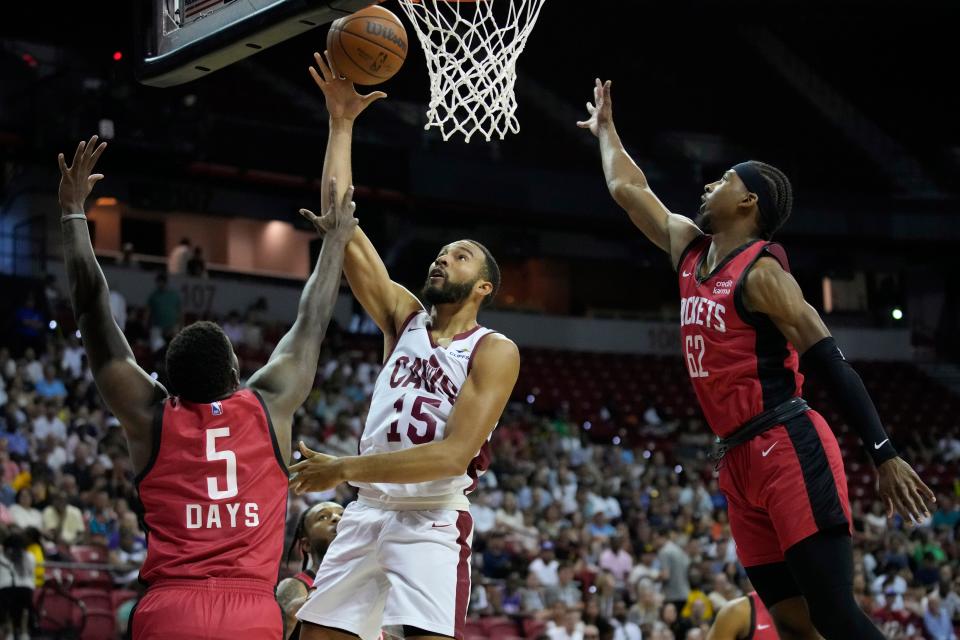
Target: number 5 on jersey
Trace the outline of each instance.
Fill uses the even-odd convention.
[[[705,348],[704,340],[702,335],[699,334],[695,335],[687,335],[685,338],[685,354],[690,376],[694,378],[701,378],[709,376],[709,372],[704,369],[702,364]]]
[[[206,430],[206,458],[209,463],[222,460],[226,462],[226,487],[223,491],[218,488],[219,483],[217,477],[207,476],[207,488],[210,499],[217,500],[231,498],[238,495],[237,471],[237,460],[234,452],[226,449],[217,452],[216,439],[230,437],[230,427],[224,427]]]
[[[437,408],[442,404],[440,399],[421,396],[415,396],[410,412],[410,421],[407,427],[406,434],[411,443],[418,445],[433,441],[436,436],[437,422],[433,415],[423,409],[423,404]],[[400,397],[393,406],[397,413],[397,417],[390,425],[387,435],[388,442],[401,442],[401,435],[399,429],[399,424],[403,415],[403,408],[406,397]],[[422,423],[424,428],[422,433],[414,421]]]

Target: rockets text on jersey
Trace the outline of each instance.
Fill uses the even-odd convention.
[[[731,252],[708,274],[703,272],[711,240],[711,236],[701,236],[693,241],[682,254],[678,268],[681,303],[681,349],[690,378],[708,423],[717,436],[726,437],[754,416],[800,394],[803,378],[799,371],[797,353],[767,316],[749,311],[743,301],[743,284],[750,269],[762,257],[769,256],[777,260],[789,272],[789,265],[785,253],[779,244],[756,240],[745,244]]]

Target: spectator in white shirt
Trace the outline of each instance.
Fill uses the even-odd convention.
[[[549,640],[584,640],[584,634],[585,626],[581,619],[581,614],[579,610],[571,607],[570,608],[558,604],[556,608],[556,612],[563,611],[555,619],[559,618],[559,623],[555,621],[549,621],[546,632]]]
[[[544,540],[541,545],[539,556],[532,561],[529,566],[529,572],[535,575],[540,585],[547,588],[556,586],[559,582],[558,572],[559,562],[555,557],[554,544],[549,540]]]
[[[494,529],[496,522],[496,511],[489,506],[490,497],[488,493],[482,493],[478,495],[473,493],[475,497],[470,507],[470,511],[474,522],[474,529],[477,534],[485,534]]]
[[[16,495],[16,503],[9,508],[9,512],[14,525],[23,530],[32,527],[42,530],[42,516],[40,511],[33,507],[33,496],[30,488],[21,488]]]
[[[619,598],[614,602],[612,619],[610,621],[614,631],[613,640],[642,640],[642,633],[640,627],[634,622],[628,620],[628,610],[625,601]]]
[[[83,361],[84,351],[76,339],[75,335],[69,335],[67,341],[61,361],[61,367],[64,371],[69,372],[71,378],[79,378],[83,370]]]
[[[60,443],[66,442],[67,437],[66,426],[63,422],[57,415],[57,403],[54,401],[49,401],[44,405],[45,412],[33,420],[33,433],[35,438],[39,441],[45,440],[48,436],[53,435],[56,441]]]

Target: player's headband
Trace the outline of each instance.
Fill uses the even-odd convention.
[[[772,216],[778,216],[778,213],[770,195],[767,183],[753,163],[749,161],[736,164],[732,169],[736,172],[749,191],[756,194],[758,198],[758,206],[761,219],[767,219]]]

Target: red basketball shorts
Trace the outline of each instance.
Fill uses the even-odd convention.
[[[822,416],[815,411],[809,410],[727,452],[721,462],[719,484],[728,501],[728,511],[731,529],[741,563],[746,567],[784,561],[784,552],[795,544],[819,531],[842,525],[850,527],[851,521],[846,481],[841,454],[835,436]]]
[[[134,640],[258,640],[277,640],[282,637],[283,630],[282,615],[271,585],[253,580],[210,578],[199,580],[163,580],[151,585],[143,599],[137,604],[131,619],[132,636]]]

